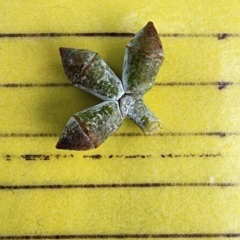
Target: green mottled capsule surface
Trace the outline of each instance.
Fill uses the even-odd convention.
[[[112,134],[119,128],[122,123],[122,117],[120,112],[119,105],[117,101],[106,101],[95,106],[79,112],[75,114],[71,117],[67,123],[65,128],[55,148],[63,149],[76,150],[87,150],[96,148],[100,145]]]
[[[123,87],[121,82],[115,74],[100,56],[99,54],[88,50],[75,49],[67,48],[60,48],[60,54],[62,58],[62,61],[65,72],[69,80],[74,86],[78,87],[83,90],[92,94],[103,100],[118,100],[124,93]]]
[[[132,40],[127,44],[124,57],[122,79],[125,92],[130,93],[137,93],[144,94],[151,89],[157,74],[164,59],[163,54],[163,50],[161,42],[157,32],[152,22],[148,22],[148,24],[136,34]]]

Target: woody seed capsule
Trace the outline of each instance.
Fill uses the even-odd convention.
[[[87,50],[83,50],[67,48],[60,48],[60,52],[65,72],[68,78],[73,85],[80,88],[85,91],[90,93],[98,97],[103,100],[116,100],[120,98],[124,93],[121,81],[118,78],[115,74],[99,55],[100,54]]]
[[[75,150],[86,150],[98,147],[100,145],[113,133],[119,128],[122,123],[122,117],[120,111],[119,106],[117,101],[105,101],[95,106],[79,112],[73,115],[69,120],[55,148]]]
[[[157,74],[163,61],[163,51],[162,44],[155,28],[152,22],[149,22],[145,27],[138,32],[135,36],[127,45],[125,52],[124,58],[122,79],[125,92],[130,93],[139,93],[144,94],[151,89]]]

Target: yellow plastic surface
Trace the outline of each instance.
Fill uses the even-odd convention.
[[[151,0],[147,1],[119,0],[90,0],[44,0],[40,1],[20,0],[1,0],[0,5],[0,149],[0,239],[25,239],[29,238],[42,239],[67,239],[76,238],[103,239],[145,239],[150,238],[167,239],[215,239],[240,238],[240,80],[240,0],[234,0]],[[164,127],[159,135],[145,137],[134,123],[126,119],[118,131],[96,150],[81,152],[57,150],[55,144],[67,121],[72,114],[100,102],[95,97],[67,84],[58,50],[60,46],[88,49],[99,52],[104,59],[120,77],[125,46],[131,37],[126,36],[104,36],[105,33],[136,33],[150,20],[154,22],[163,44],[165,53],[165,61],[157,77],[155,86],[144,98],[151,110],[164,122]],[[91,36],[85,36],[89,33],[96,33]]]

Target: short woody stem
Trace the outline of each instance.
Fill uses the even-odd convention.
[[[135,101],[134,108],[130,113],[128,116],[131,119],[139,126],[145,135],[158,133],[162,127],[162,124],[158,119],[149,109],[144,103],[142,99],[140,99]]]

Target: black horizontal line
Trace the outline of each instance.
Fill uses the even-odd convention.
[[[155,85],[160,86],[201,86],[218,85],[226,84],[229,85],[240,85],[240,82],[221,81],[214,81],[210,82],[159,82],[155,83]]]
[[[233,85],[240,85],[240,82],[222,81],[214,81],[212,82],[157,82],[153,85],[158,86],[163,86],[161,87],[168,86],[172,87],[175,86],[218,86],[219,89],[222,89],[228,86]],[[27,87],[25,88],[44,87],[67,87],[74,86],[69,83],[6,83],[4,84],[0,84],[0,87],[3,88],[22,88]]]
[[[40,33],[0,33],[0,38],[29,38],[50,37],[132,37],[136,34],[128,32],[81,32],[69,33],[49,32],[44,32]],[[213,37],[220,40],[225,39],[229,37],[240,37],[240,33],[162,33],[158,35],[161,37],[184,38],[198,38],[196,37],[205,38]]]
[[[94,160],[98,160],[104,158],[109,158],[107,159],[116,158],[135,159],[151,159],[153,155],[149,154],[134,154],[130,155],[118,154],[114,155],[112,154],[108,155],[96,154],[90,154],[88,155],[83,155],[83,158],[88,158]],[[182,154],[172,153],[168,153],[166,154],[162,153],[158,155],[161,158],[212,158],[221,157],[223,156],[219,153],[186,153]],[[32,155],[28,157],[30,158],[34,158],[35,155]],[[46,158],[48,156],[42,155]],[[10,159],[10,155],[8,155],[9,157]]]
[[[220,137],[231,136],[240,136],[240,132],[160,132],[160,133],[152,135],[148,135],[151,136],[158,136],[165,137],[170,136],[179,137],[196,136],[216,136]],[[117,133],[112,136],[121,137],[129,137],[142,136],[146,136],[141,133]]]
[[[149,238],[236,238],[240,237],[240,233],[185,233],[181,234],[177,233],[168,234],[170,233],[165,234],[163,233],[161,234],[79,234],[73,235],[69,234],[63,235],[18,235],[0,236],[0,239],[78,239],[76,238],[83,239],[108,239],[112,238],[117,239],[138,238],[138,239]]]
[[[83,158],[89,158],[94,160],[98,159],[98,160],[102,158],[109,158],[109,159],[114,158],[118,158],[133,159],[140,158],[142,159],[149,158],[153,157],[149,154],[142,154],[126,155],[121,154],[113,155],[111,154],[107,156],[105,155],[98,154],[95,154],[91,155],[83,155]]]
[[[4,84],[0,84],[0,87],[3,88],[21,88],[26,87],[28,88],[33,87],[31,88],[38,87],[65,87],[74,86],[69,83],[6,83]]]
[[[222,157],[221,153],[199,153],[201,154],[197,153],[185,153],[183,154],[171,153],[169,154],[160,154],[160,157],[163,158],[192,158],[196,157],[201,158],[211,158]]]
[[[3,156],[6,161],[10,161],[13,159],[23,159],[27,161],[46,160],[65,158],[72,158],[75,156],[72,154],[29,154],[15,155],[7,154]],[[91,154],[82,156],[86,159],[99,160],[103,158],[108,159],[113,159],[111,158],[118,159],[116,158],[127,159],[151,159],[153,155],[149,154],[133,154],[129,155],[123,154],[111,154],[107,155],[97,154]],[[211,158],[222,157],[221,153],[186,153],[182,154],[176,153],[160,153],[162,154],[158,154],[159,158]]]
[[[5,137],[38,137],[42,138],[47,137],[59,137],[60,134],[54,133],[0,133],[0,137],[4,138]]]
[[[112,183],[110,184],[68,184],[64,185],[64,184],[42,185],[0,185],[0,190],[12,190],[43,189],[86,189],[117,188],[151,188],[172,187],[239,187],[240,183]]]
[[[134,36],[134,33],[114,32],[106,32],[100,33],[102,32],[97,33],[91,32],[82,33],[78,32],[72,33],[66,33],[48,32],[50,33],[47,32],[43,33],[0,33],[0,38],[17,38],[36,37],[34,38],[41,37],[130,37]]]
[[[171,86],[169,87],[178,86],[191,86],[189,87],[196,86],[217,86],[220,91],[228,86],[233,86],[231,85],[239,86],[240,84],[240,82],[221,81],[216,81],[214,82],[164,82],[157,82],[153,85],[158,86]]]
[[[157,136],[164,137],[168,137],[168,136],[172,137],[176,137],[201,136],[215,136],[219,137],[234,136],[240,136],[240,132],[161,132],[157,134],[149,135],[146,136],[141,133],[136,133],[132,132],[134,133],[116,133],[111,136],[120,137],[137,137],[135,136],[142,137]],[[59,134],[57,133],[0,133],[0,137],[2,138],[7,137],[38,137],[42,138],[49,137],[59,137],[60,133]]]
[[[56,159],[65,158],[72,158],[75,156],[72,154],[25,154],[17,156],[15,155],[6,154],[4,157],[6,161],[10,161],[14,158],[23,159],[27,161],[31,161],[42,160],[46,161],[47,160],[51,160],[52,158]]]

